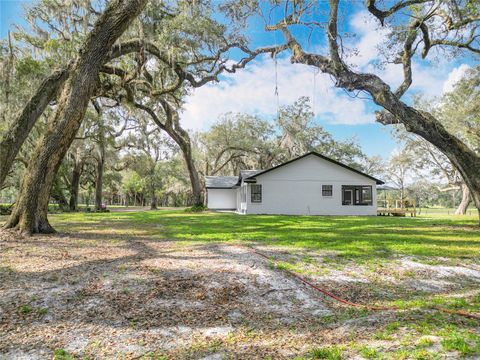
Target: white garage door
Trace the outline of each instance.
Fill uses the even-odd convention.
[[[208,189],[208,208],[213,209],[236,209],[236,189]]]

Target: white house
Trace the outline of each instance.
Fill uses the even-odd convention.
[[[311,152],[267,170],[251,170],[241,171],[239,176],[205,176],[208,208],[216,210],[233,210],[243,214],[277,214],[300,215],[377,215],[377,198],[376,184],[383,184],[382,181],[315,152]]]

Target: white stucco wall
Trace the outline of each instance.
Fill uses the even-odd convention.
[[[251,184],[248,185],[247,214],[277,214],[300,215],[376,215],[377,204],[376,191],[376,182],[366,177],[313,155],[310,155],[257,177],[257,184],[262,184],[262,203],[251,203]],[[372,206],[358,205],[342,205],[342,185],[372,185]],[[333,196],[329,197],[322,196],[322,185],[333,185]]]
[[[207,207],[210,209],[237,209],[237,189],[207,189]]]

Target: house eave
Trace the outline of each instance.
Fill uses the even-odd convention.
[[[235,189],[239,187],[239,186],[236,185],[232,187],[206,187],[207,191],[209,189]]]

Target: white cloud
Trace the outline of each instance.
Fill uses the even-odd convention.
[[[355,55],[348,59],[349,63],[358,67],[360,70],[376,74],[392,87],[392,89],[396,89],[403,81],[403,69],[401,64],[386,63],[383,68],[374,67],[374,62],[381,58],[380,49],[391,30],[387,26],[381,27],[377,19],[365,9],[356,13],[351,17],[350,24],[352,30],[357,36],[348,45],[356,50]],[[451,73],[452,64],[446,59],[441,59],[436,63],[428,62],[415,57],[412,62],[412,84],[410,89],[414,91],[420,91],[429,97],[438,96],[451,89],[455,82],[459,80],[469,66],[464,64],[455,69]]]
[[[202,129],[208,127],[222,114],[228,112],[240,112],[273,116],[277,113],[277,98],[275,94],[275,66],[273,60],[265,56],[250,65],[245,69],[233,74],[229,74],[217,84],[212,84],[196,89],[187,99],[182,116],[182,122],[188,129]],[[348,97],[343,91],[335,88],[329,76],[320,73],[316,75],[315,88],[313,83],[314,69],[308,66],[290,63],[287,58],[278,59],[277,66],[279,102],[281,106],[291,104],[301,96],[308,96],[315,104],[315,113],[321,119],[333,123],[346,123],[353,124],[373,122],[375,117],[367,112],[365,101]]]
[[[378,59],[380,46],[384,43],[391,30],[387,26],[381,27],[378,20],[366,10],[363,10],[356,13],[351,17],[350,24],[352,31],[355,36],[352,41],[348,42],[349,47],[355,50],[354,55],[348,59],[348,63],[362,68],[368,65],[373,59]]]
[[[472,68],[469,65],[465,64],[461,64],[461,65],[455,68],[450,72],[446,81],[444,82],[443,87],[443,93],[451,92],[458,81],[462,79],[467,71]]]
[[[182,122],[186,128],[198,130],[208,128],[222,114],[228,112],[238,112],[256,114],[267,117],[274,117],[277,112],[277,99],[275,95],[275,68],[273,60],[265,55],[236,73],[224,75],[222,81],[195,89],[187,99],[182,116]],[[315,106],[314,110],[319,120],[340,124],[359,124],[375,122],[371,102],[350,97],[342,90],[335,88],[329,76],[319,73],[316,77],[315,92],[313,88],[314,68],[292,63],[286,58],[280,58],[277,65],[279,100],[280,105],[290,105],[301,96],[307,96],[314,100]],[[395,90],[403,80],[403,70],[401,65],[389,63],[380,68],[374,65],[380,56],[380,48],[390,30],[386,27],[381,27],[376,19],[366,11],[361,11],[352,15],[350,22],[351,32],[357,35],[346,42],[348,48],[357,50],[346,60],[359,70],[377,74]],[[413,81],[410,92],[419,91],[430,97],[437,96],[451,89],[453,85],[469,67],[466,63],[456,68],[446,60],[438,64],[434,64],[415,58],[412,65]]]

